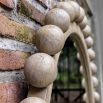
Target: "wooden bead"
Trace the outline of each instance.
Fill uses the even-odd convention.
[[[84,74],[83,67],[81,64],[80,69],[80,73],[83,75]]]
[[[82,85],[85,89],[86,85],[85,78],[83,78],[82,81]]]
[[[95,102],[99,102],[100,100],[100,95],[96,92],[94,91],[93,93],[95,101]],[[87,97],[87,93],[86,92],[83,96],[83,99],[86,103],[88,99]]]
[[[92,73],[93,76],[97,71],[97,66],[92,62],[91,61],[89,65]],[[81,64],[80,69],[80,73],[83,74],[84,74],[83,67]]]
[[[64,39],[64,35],[61,29],[54,25],[48,25],[41,27],[37,32],[35,36],[36,38],[36,45],[39,51],[42,52],[46,53],[50,55],[53,55],[59,52],[63,48],[65,40]]]
[[[96,88],[97,87],[99,83],[98,79],[94,76],[92,76],[92,79],[94,88]]]
[[[82,31],[85,38],[86,38],[92,34],[91,31],[91,29],[89,25],[86,25],[86,26]]]
[[[50,102],[52,91],[53,84],[51,84],[47,87],[43,88],[32,87],[34,86],[29,85],[28,96],[29,97],[37,97],[42,99],[46,101],[46,103],[50,103]]]
[[[90,62],[89,66],[90,64],[90,68],[92,72],[92,74],[95,74],[97,71],[97,66],[92,62]]]
[[[75,18],[75,9],[74,8],[70,3],[66,2],[58,2],[56,6],[54,7],[59,8],[60,8],[64,10],[68,13],[70,17],[70,21],[73,21]]]
[[[85,39],[85,40],[87,47],[87,48],[91,48],[93,46],[94,42],[93,38],[90,36]]]
[[[29,97],[25,99],[20,102],[21,103],[46,103],[43,99],[36,97]]]
[[[83,20],[81,20],[83,21],[77,24],[79,25],[81,29],[85,29],[83,28],[87,27],[85,26],[89,24],[86,16],[85,16]]]
[[[52,57],[47,54],[43,53],[37,53],[33,55],[28,58],[25,64],[25,67],[24,72],[27,79],[29,83],[30,84],[35,87],[41,88],[46,87],[52,83],[56,78],[57,74],[57,67],[55,63],[55,61]]]
[[[80,7],[77,2],[73,1],[68,1],[68,3],[72,5],[74,7],[75,15],[75,19],[79,17],[80,15]]]
[[[83,96],[83,101],[87,102],[87,94],[86,92]]]
[[[90,60],[94,60],[96,55],[93,49],[91,49],[91,48],[87,50]]]
[[[95,59],[96,54],[95,54],[94,50],[90,48],[90,49],[87,50],[88,54],[88,55],[90,59],[91,60]],[[77,55],[77,59],[80,60],[80,56],[78,52]]]
[[[80,55],[81,54],[77,53],[77,59],[80,60]]]
[[[85,16],[85,12],[83,8],[81,6],[80,9],[80,14],[78,18],[76,20],[77,23],[80,23],[82,20],[83,22],[83,20]]]
[[[99,82],[97,78],[93,76],[90,78],[92,78],[93,86],[94,87],[96,88],[98,86]],[[86,82],[84,78],[82,80],[82,85],[85,89],[86,85]]]
[[[94,92],[94,98],[96,102],[99,102],[100,100],[100,95],[96,92]]]
[[[75,48],[77,48],[77,44],[74,42],[73,44]]]
[[[59,27],[64,31],[62,32],[66,32],[69,27],[70,23],[70,17],[66,11],[62,9],[58,8],[55,8],[51,10],[46,14],[45,19],[45,24],[51,24],[55,25]]]

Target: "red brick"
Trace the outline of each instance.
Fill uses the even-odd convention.
[[[50,0],[38,0],[38,1],[47,7],[51,6],[50,5]]]
[[[29,55],[30,54],[19,51],[15,51],[5,50],[0,50],[0,69],[3,70],[11,70],[20,69],[24,67],[25,60],[26,60]]]
[[[50,0],[52,1],[48,0],[39,0],[38,1],[42,3],[40,4],[47,6],[45,7],[51,8],[55,5],[57,0]]]
[[[22,1],[21,5],[22,4],[20,8],[21,8],[20,11],[20,12],[29,17],[30,17],[38,22],[43,25],[44,25],[44,22],[45,16],[48,10],[53,7],[56,3],[56,0],[20,0]],[[23,6],[23,10],[22,8]]]
[[[0,0],[0,4],[1,3],[6,6],[12,9],[14,8],[15,4],[14,5],[14,0]]]
[[[22,83],[21,84],[17,83],[0,83],[0,103],[20,103],[21,100],[25,98],[25,94],[23,94],[27,92],[25,92],[26,90],[26,89]]]
[[[27,17],[28,16],[31,17],[33,19],[42,24],[44,24],[45,15],[47,11],[47,9],[45,9],[41,4],[40,6],[40,2],[39,4],[36,0],[32,1],[30,0],[28,3],[28,0],[21,0],[23,5],[24,7],[25,5],[25,9],[28,13]],[[21,8],[22,8],[22,7],[21,6]],[[21,10],[21,12],[22,12],[22,11]],[[25,12],[25,14],[26,14],[26,13]]]
[[[9,20],[7,17],[1,14],[0,15],[0,35],[2,35],[2,36],[14,39],[16,39],[16,40],[28,43],[34,43],[35,39],[34,36],[35,32],[36,31],[22,24],[18,23],[14,21]]]

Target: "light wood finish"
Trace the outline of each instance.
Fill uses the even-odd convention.
[[[62,9],[57,8],[53,8],[55,9],[50,10],[47,14],[45,18],[45,24],[49,25],[47,24],[51,25],[49,24],[55,25],[59,27],[64,31],[62,32],[66,32],[69,27],[70,23],[70,17],[66,11]],[[63,19],[64,18],[66,19]],[[64,27],[64,25],[65,25],[65,26]]]
[[[50,83],[54,81],[55,75],[51,75],[50,72],[55,74],[56,72],[57,74],[57,67],[58,61],[60,54],[60,52],[65,42],[68,38],[69,37],[73,40],[75,44],[79,54],[79,58],[81,62],[82,68],[82,70],[81,71],[84,77],[85,81],[83,84],[86,90],[86,94],[84,96],[84,100],[88,103],[95,103],[100,100],[100,98],[99,94],[95,91],[95,87],[98,85],[98,81],[96,77],[93,76],[93,72],[95,71],[96,73],[96,69],[94,65],[90,66],[90,65],[95,58],[95,53],[92,49],[91,46],[93,45],[93,41],[90,40],[86,42],[87,38],[87,37],[91,37],[91,29],[89,25],[88,26],[88,21],[86,17],[85,12],[82,7],[78,6],[79,5],[75,2],[74,1],[70,2],[65,2],[57,3],[57,5],[53,8],[56,8],[47,13],[45,20],[47,23],[45,24],[53,24],[52,28],[48,27],[51,25],[44,26],[42,27],[38,30],[36,35],[34,35],[37,40],[36,43],[37,49],[38,47],[39,52],[43,52],[49,54],[52,59],[49,59],[49,64],[45,62],[48,62],[48,60],[43,63],[41,62],[43,61],[37,60],[40,58],[36,58],[36,57],[30,60],[32,63],[32,68],[35,68],[36,66],[36,71],[32,69],[29,66],[30,63],[26,62],[28,63],[27,68],[30,68],[26,71],[26,77],[28,78],[28,82],[32,81],[31,80],[31,79],[35,80],[35,76],[38,77],[36,81],[38,82],[42,80],[43,81],[39,83],[41,84],[36,85],[35,86],[36,82],[30,83],[33,87],[30,86],[28,96],[36,97],[36,96],[41,98],[45,100],[47,102],[45,103],[50,103],[51,93],[52,85],[50,86],[49,87]],[[53,61],[54,60],[55,61],[55,65],[52,71],[51,69],[52,69],[50,65]],[[50,75],[46,74],[45,68],[46,68],[49,74]],[[64,15],[61,15],[60,11],[64,11],[63,12]],[[65,23],[62,21],[65,20],[69,22]],[[32,75],[33,79],[28,77]],[[23,103],[31,103],[29,102],[20,102]],[[47,57],[45,53],[44,59]],[[47,83],[45,83],[45,78],[47,81]],[[39,62],[40,66],[37,66]],[[69,20],[68,17],[70,17],[70,22]],[[45,74],[43,75],[38,75],[40,74]],[[61,35],[57,34],[60,33],[61,33]],[[56,52],[51,52],[51,51],[55,51]],[[53,78],[52,81],[50,78]],[[46,87],[44,90],[43,87]],[[59,19],[59,15],[60,13],[60,17]],[[39,103],[43,103],[45,102],[41,102]],[[33,65],[33,60],[34,62],[34,64]],[[65,16],[64,17],[64,18],[61,17]],[[38,62],[36,62],[34,61],[38,61]],[[68,26],[68,31],[67,29]],[[64,34],[62,33],[65,32]],[[88,47],[89,44],[89,49]],[[53,17],[52,15],[53,13]]]
[[[25,64],[25,67],[24,71],[26,78],[27,79],[29,84],[33,86],[38,88],[42,88],[46,87],[52,83],[53,83],[56,78],[57,74],[57,67],[55,61],[50,55],[43,53],[37,53],[33,55],[28,58]]]
[[[47,25],[42,27],[37,31],[37,32],[35,36],[36,38],[36,45],[39,51],[39,52],[43,52],[48,54],[51,55],[55,55],[57,53],[63,48],[64,44],[64,35],[61,29],[58,27],[54,25]]]
[[[53,84],[51,84],[47,87],[39,89],[41,88],[37,88],[30,85],[29,88],[28,97],[37,97],[41,98],[47,102],[45,103],[50,103],[51,98],[52,88]]]
[[[45,101],[40,98],[34,97],[29,97],[25,99],[20,103],[47,103]]]

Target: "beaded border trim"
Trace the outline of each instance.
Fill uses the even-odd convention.
[[[27,62],[25,64],[25,70],[24,68],[25,75],[30,85],[33,85],[32,90],[29,90],[29,95],[31,91],[32,93],[33,88],[42,88],[47,87],[51,84],[52,84],[56,77],[57,73],[57,65],[60,53],[64,45],[67,38],[70,37],[73,39],[75,47],[77,48],[79,53],[77,55],[78,58],[81,62],[80,72],[83,74],[84,78],[82,82],[82,83],[86,90],[86,92],[84,95],[84,100],[88,103],[94,103],[100,100],[100,97],[95,88],[98,86],[98,79],[93,75],[97,72],[97,68],[94,62],[93,61],[95,58],[95,53],[93,49],[92,48],[94,42],[92,37],[91,34],[92,34],[91,29],[89,25],[89,23],[85,13],[84,9],[75,2],[73,1],[69,1],[67,2],[58,2],[55,6],[54,8],[49,11],[48,12],[45,17],[45,26],[43,26],[38,30],[37,31],[35,37],[36,39],[35,44],[39,51],[39,53],[37,53],[28,58]],[[44,100],[36,97],[36,95],[34,98],[34,95],[31,95],[31,97],[27,96],[29,97],[20,102],[23,103],[48,103],[51,101],[46,101],[47,99]],[[50,99],[51,95],[49,95],[45,97]],[[50,94],[52,93],[49,90]],[[39,66],[39,70],[38,68]]]

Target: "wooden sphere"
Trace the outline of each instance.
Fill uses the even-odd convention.
[[[80,67],[80,72],[83,76],[84,74],[84,72],[82,64]]]
[[[94,60],[96,56],[96,55],[93,49],[92,50],[91,48],[87,50],[89,58],[91,59],[89,60]],[[81,54],[77,53],[77,59],[80,60],[80,55]]]
[[[91,48],[93,46],[94,42],[93,38],[90,36],[85,39],[85,40],[87,47],[87,48]]]
[[[77,24],[78,23],[82,22],[85,16],[85,12],[83,8],[81,6],[80,9],[80,14],[78,18],[76,20]]]
[[[81,54],[77,53],[77,59],[80,60],[80,55]]]
[[[27,79],[30,84],[35,87],[41,88],[46,87],[52,83],[56,78],[57,74],[57,69],[55,61],[52,57],[47,54],[43,53],[37,53],[33,55],[28,58],[25,64],[25,67],[24,72]]]
[[[66,32],[68,30],[70,23],[70,17],[66,11],[62,9],[58,8],[55,8],[51,10],[46,14],[45,19],[45,24],[50,24],[55,25],[59,27],[64,31],[62,32]]]
[[[83,101],[87,102],[87,94],[86,92],[83,96]]]
[[[92,62],[91,61],[89,65],[92,73],[93,76],[97,71],[97,66]],[[81,64],[80,69],[80,73],[84,75],[83,66]]]
[[[93,49],[92,50],[91,48],[87,50],[90,60],[94,60],[96,56],[96,55]]]
[[[99,84],[99,83],[98,79],[94,76],[92,76],[93,86],[94,87],[96,88]]]
[[[92,62],[91,61],[89,65],[93,75],[94,74],[97,72],[97,66]]]
[[[77,48],[77,44],[74,42],[73,44],[75,48]]]
[[[100,100],[100,95],[96,92],[94,92],[94,98],[96,102],[99,102]]]
[[[25,99],[20,102],[21,103],[46,103],[43,99],[36,97],[29,97]]]
[[[100,100],[100,95],[96,92],[94,90],[93,94],[95,101],[95,102],[99,102]],[[87,93],[86,92],[83,96],[83,99],[86,103],[88,99],[87,97]]]
[[[67,2],[58,2],[56,6],[54,7],[59,8],[60,8],[64,10],[68,13],[70,17],[70,21],[73,21],[75,18],[75,10],[73,6]]]
[[[86,87],[85,78],[83,78],[82,81],[82,86],[85,88]]]
[[[92,34],[91,29],[89,25],[86,25],[86,26],[82,31],[85,38],[86,38]]]
[[[37,32],[35,36],[36,38],[36,45],[39,51],[42,52],[46,53],[50,55],[53,55],[59,52],[63,48],[65,40],[64,35],[61,29],[58,27],[54,25],[48,25],[41,27]]]
[[[98,86],[99,82],[97,78],[93,76],[91,78],[93,83],[93,87],[97,88],[96,87]],[[86,82],[84,77],[82,80],[82,85],[85,89],[86,87]]]
[[[73,1],[68,1],[69,5],[70,3],[74,8],[75,15],[75,19],[79,17],[80,15],[80,7],[77,2]]]
[[[87,27],[85,26],[89,24],[86,16],[85,16],[83,20],[81,20],[83,21],[77,24],[79,25],[81,29],[85,29],[83,28]]]

